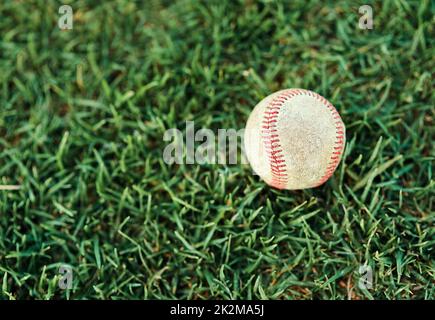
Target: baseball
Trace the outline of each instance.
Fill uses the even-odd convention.
[[[339,114],[333,105],[323,97],[312,91],[301,89],[286,89],[271,94],[257,104],[248,119],[244,135],[245,154],[254,171],[269,185],[276,188],[293,190],[311,188],[319,186],[326,182],[334,172],[339,164],[344,150],[345,142],[345,126]]]

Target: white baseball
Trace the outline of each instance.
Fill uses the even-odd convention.
[[[254,171],[268,184],[276,188],[289,190],[311,188],[319,186],[329,179],[339,164],[344,150],[345,142],[345,126],[338,112],[330,102],[315,92],[302,89],[286,89],[271,94],[258,103],[252,112],[247,122],[244,139],[246,156]]]

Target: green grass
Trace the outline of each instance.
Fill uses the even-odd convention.
[[[429,1],[330,2],[312,1],[203,1],[143,1],[103,1],[71,1],[75,16],[73,31],[60,31],[57,27],[59,1],[1,1],[0,10],[0,185],[22,185],[20,190],[0,191],[0,299],[241,299],[435,299],[434,228],[434,79],[434,8]],[[340,112],[347,127],[347,143],[344,158],[332,179],[319,188],[300,191],[277,191],[266,186],[246,165],[168,165],[163,162],[163,133],[170,128],[184,128],[186,120],[194,120],[197,127],[242,129],[255,103],[276,90],[294,87],[308,88],[328,98]],[[358,6],[368,2],[373,4],[375,23],[373,31],[358,29]],[[73,289],[64,291],[57,287],[59,265],[70,264],[74,270]],[[366,263],[374,268],[374,289],[358,289],[358,267]]]

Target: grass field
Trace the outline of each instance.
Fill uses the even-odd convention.
[[[189,1],[3,1],[0,5],[0,185],[21,185],[20,190],[0,190],[0,299],[435,299],[434,221],[435,217],[434,148],[434,8],[429,1],[330,1]],[[278,191],[267,186],[245,165],[168,165],[163,162],[164,132],[170,128],[184,129],[186,120],[194,121],[197,127],[242,129],[255,103],[276,90],[295,87],[306,88],[325,96],[337,107],[347,127],[347,143],[344,158],[333,177],[321,187],[302,191]],[[74,11],[74,29],[63,32],[57,27],[60,4],[70,3]],[[368,3],[373,7],[374,27],[371,31],[358,29],[359,6]],[[73,268],[73,289],[63,290],[58,287],[60,265],[67,264]],[[373,289],[359,289],[360,265],[373,267]]]

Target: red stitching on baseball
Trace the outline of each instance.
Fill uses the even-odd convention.
[[[279,116],[277,115],[268,115],[263,117],[265,118],[263,119],[275,119]]]
[[[329,102],[323,97],[316,93],[308,90],[303,90],[308,92],[325,105],[331,113],[333,120],[339,120],[334,122],[336,129],[336,136],[334,144],[333,151],[330,158],[331,161],[328,165],[323,176],[321,178],[315,186],[319,186],[325,182],[331,177],[339,163],[344,147],[344,125],[340,116],[338,112],[333,105]]]
[[[263,130],[260,132],[263,134],[265,134],[269,132],[278,132],[276,131],[278,130],[274,129],[269,131]],[[268,127],[264,129],[269,129],[269,126],[265,126]]]
[[[272,177],[271,185],[279,189],[282,189],[286,187],[288,181],[287,166],[285,162],[282,148],[280,144],[279,135],[275,134],[277,131],[277,123],[281,107],[282,107],[287,100],[293,96],[293,90],[288,90],[283,92],[272,100],[266,107],[263,117],[263,124],[262,128],[267,130],[262,130],[264,147],[268,156],[270,169]],[[271,114],[273,118],[271,119]]]
[[[284,155],[282,154],[277,154],[279,155],[275,155],[273,158],[276,159],[280,159],[284,157]],[[273,156],[269,156],[269,158],[272,158],[272,157]]]
[[[284,160],[280,159],[282,160],[279,159],[275,161],[277,162],[275,163],[283,163],[286,161]],[[269,160],[273,159],[274,158],[269,158]]]
[[[277,119],[271,119],[269,120],[265,119],[264,121],[263,119],[263,124],[269,124],[277,122]]]
[[[274,111],[270,112],[266,112],[264,113],[270,116],[274,115],[278,115],[280,113],[277,111]]]

